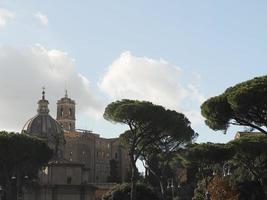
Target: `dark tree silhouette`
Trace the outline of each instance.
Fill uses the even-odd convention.
[[[174,111],[166,110],[163,106],[155,105],[150,102],[124,99],[124,100],[114,102],[108,105],[105,109],[104,118],[115,123],[120,123],[128,125],[129,129],[120,136],[122,142],[128,149],[132,171],[131,184],[131,199],[136,200],[136,191],[135,187],[138,170],[136,166],[136,162],[139,158],[154,150],[158,151],[154,148],[159,145],[168,145],[172,148],[175,149],[181,142],[190,140],[195,133],[190,127],[190,123],[184,115]]]
[[[38,170],[48,162],[52,156],[52,150],[42,141],[36,138],[28,136],[24,134],[20,134],[11,132],[0,131],[0,173],[4,180],[2,180],[5,188],[7,192],[7,199],[11,199],[11,177],[16,175],[17,183],[19,183],[21,178],[26,175],[32,178],[37,175]],[[19,193],[20,188],[17,188]]]
[[[206,123],[211,129],[216,130],[223,130],[226,132],[227,128],[231,125],[237,125],[241,126],[250,127],[259,131],[267,135],[267,75],[255,78],[251,80],[246,81],[229,88],[222,94],[218,96],[213,97],[204,102],[201,106],[201,111],[202,115],[206,118]]]

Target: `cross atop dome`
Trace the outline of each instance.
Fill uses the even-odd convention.
[[[42,100],[45,100],[45,87],[43,85],[42,90]]]

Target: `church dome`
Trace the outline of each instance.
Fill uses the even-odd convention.
[[[37,115],[27,121],[23,128],[23,133],[33,136],[37,137],[45,141],[50,148],[54,150],[54,158],[61,158],[63,155],[64,146],[65,142],[63,129],[62,129],[60,124],[54,119],[49,115],[49,111],[48,106],[49,102],[45,99],[45,93],[43,90],[42,95],[42,99],[38,101],[38,106]]]
[[[52,135],[56,135],[61,134],[62,130],[60,124],[49,115],[42,115],[38,114],[32,118],[24,125],[23,130],[27,132],[27,134],[41,138],[45,139],[49,136]]]

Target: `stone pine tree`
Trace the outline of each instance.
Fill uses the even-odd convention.
[[[235,140],[231,141],[228,143],[234,151],[235,153],[232,159],[233,164],[239,168],[243,168],[250,177],[254,180],[259,183],[259,184],[263,189],[267,182],[266,170],[267,168],[267,137],[264,135],[251,135],[249,136],[245,136]]]
[[[165,189],[168,176],[169,173],[173,177],[177,169],[171,170],[170,164],[173,159],[177,155],[178,151],[197,137],[197,132],[196,134],[189,124],[191,124],[184,114],[175,111],[169,110],[165,110],[164,115],[163,131],[157,141],[153,143],[148,144],[142,153],[142,157],[145,161],[146,165],[145,166],[156,178],[160,187],[161,194],[162,200],[166,199]]]
[[[26,175],[30,178],[36,178],[38,170],[48,162],[52,156],[52,150],[42,141],[38,139],[28,136],[24,134],[18,134],[11,132],[0,131],[0,177],[2,177],[2,183],[7,193],[7,199],[12,199],[11,182],[11,177],[16,175],[17,187],[17,195],[20,191],[21,182],[21,178]]]
[[[130,128],[125,133],[121,134],[120,138],[123,144],[127,147],[130,159],[131,167],[132,171],[131,178],[131,199],[136,200],[136,184],[138,172],[136,165],[136,161],[142,156],[142,157],[153,151],[153,147],[160,145],[160,141],[167,140],[174,142],[173,138],[180,139],[180,143],[185,140],[189,140],[196,133],[190,128],[190,124],[184,115],[178,114],[174,111],[170,111],[161,106],[152,104],[151,102],[124,99],[124,100],[114,102],[108,105],[105,110],[104,118],[110,121],[117,123],[125,124]],[[183,122],[178,116],[185,120],[185,125]],[[177,125],[181,125],[180,129],[176,129]],[[179,142],[172,147],[178,146]],[[155,152],[157,150],[154,148]],[[186,134],[191,133],[188,135]]]
[[[240,83],[225,90],[225,92],[218,96],[212,97],[206,101],[201,105],[201,111],[202,115],[206,118],[205,122],[211,129],[216,130],[223,130],[226,132],[227,128],[231,125],[236,125],[248,127],[255,129],[267,135],[267,75],[259,77]]]

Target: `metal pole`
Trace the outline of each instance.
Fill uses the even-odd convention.
[[[172,199],[174,199],[174,187],[172,187]]]
[[[172,199],[174,199],[174,184],[173,179],[172,177],[171,181],[172,195]]]

